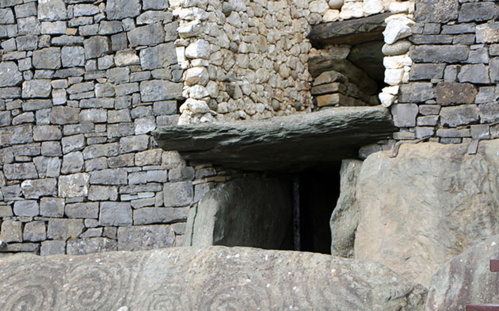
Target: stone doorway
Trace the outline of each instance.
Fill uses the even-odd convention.
[[[307,170],[300,173],[299,177],[300,189],[299,193],[300,199],[300,217],[301,229],[300,231],[301,241],[300,251],[314,252],[327,254],[331,254],[331,240],[330,219],[340,193],[340,163],[329,166],[327,169],[321,168],[316,168]]]

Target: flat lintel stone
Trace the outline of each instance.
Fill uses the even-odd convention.
[[[296,171],[311,167],[327,166],[346,158],[356,158],[360,147],[388,138],[395,130],[392,118],[388,110],[380,106],[373,107],[338,107],[311,113],[260,120],[170,126],[153,131],[153,135],[161,148],[168,151],[178,151],[187,160],[214,164],[229,168],[257,171]]]
[[[308,38],[313,42],[318,42],[324,44],[349,44],[353,45],[376,40],[383,40],[382,33],[386,27],[385,19],[391,15],[391,13],[386,13],[368,17],[345,21],[340,21],[323,23],[313,26]]]

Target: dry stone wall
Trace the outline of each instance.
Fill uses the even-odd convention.
[[[0,256],[15,252],[35,252],[43,255],[64,253],[80,254],[110,250],[134,250],[182,245],[186,218],[190,206],[218,181],[224,181],[211,166],[190,167],[175,153],[161,151],[148,134],[153,129],[178,122],[177,107],[182,100],[183,72],[176,59],[175,46],[178,24],[166,0],[112,0],[104,1],[70,0],[1,0],[0,5],[0,166],[0,240],[9,244],[0,246]]]
[[[413,139],[427,137],[442,143],[459,143],[473,140],[499,138],[499,89],[496,85],[499,81],[499,23],[496,21],[499,15],[499,2],[485,0],[481,1],[448,0],[435,2],[416,1],[415,22],[411,29],[409,40],[412,44],[408,55],[412,62],[408,81],[403,82],[391,109],[396,126],[401,130],[393,136],[396,140]]]
[[[261,119],[277,115],[286,115],[302,111],[310,111],[311,99],[309,88],[310,77],[307,68],[308,53],[311,47],[306,37],[309,27],[308,18],[310,14],[307,1],[270,1],[266,0],[250,1],[202,1],[182,0],[177,3],[173,13],[179,17],[180,25],[178,30],[180,38],[176,43],[179,62],[185,70],[184,95],[187,99],[180,109],[181,113],[180,124],[233,120]]]

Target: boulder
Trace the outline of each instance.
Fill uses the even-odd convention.
[[[210,190],[191,211],[188,220],[185,245],[202,246],[218,245],[233,246],[247,246],[271,249],[292,249],[292,203],[291,184],[275,178],[239,178],[228,182],[220,187]]]
[[[499,273],[490,271],[490,259],[499,259],[499,235],[495,235],[481,243],[470,248],[441,267],[437,273],[432,278],[430,284],[429,294],[426,307],[426,311],[439,310],[465,310],[466,305],[475,304],[499,304],[499,291],[497,286],[499,281]]]
[[[260,250],[247,248],[210,247],[206,248],[172,248],[160,250],[132,252],[112,252],[78,256],[56,256],[42,257],[30,255],[19,255],[0,260],[0,310],[12,310],[23,308],[27,310],[228,310],[381,310],[422,310],[426,295],[426,288],[406,280],[379,264],[370,262],[358,262],[319,254]]]
[[[446,262],[473,245],[499,233],[499,224],[496,219],[499,212],[499,198],[497,194],[499,190],[499,141],[481,141],[477,155],[467,155],[467,144],[453,145],[446,145],[434,143],[408,144],[402,145],[397,158],[390,158],[390,152],[380,152],[370,155],[363,164],[358,180],[356,197],[360,218],[356,233],[354,250],[356,259],[378,261],[406,277],[428,286],[430,277]]]

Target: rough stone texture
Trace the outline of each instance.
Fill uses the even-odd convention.
[[[0,261],[0,295],[10,298],[0,301],[0,308],[4,310],[14,309],[20,305],[33,310],[45,305],[55,310],[69,309],[78,310],[90,310],[149,309],[158,306],[174,306],[188,310],[212,309],[222,310],[231,308],[240,309],[282,310],[292,308],[300,309],[367,310],[421,310],[425,300],[426,290],[421,286],[402,279],[387,268],[373,262],[357,262],[318,254],[291,252],[268,251],[245,248],[212,247],[203,249],[195,248],[183,248],[138,252],[115,252],[82,256],[64,256],[42,257],[25,255],[12,258],[5,258]],[[82,297],[81,292],[89,294]]]
[[[153,226],[120,227],[118,230],[118,249],[121,251],[132,251],[145,250],[170,247],[174,246],[175,238],[175,232],[170,226],[158,225]]]
[[[429,288],[428,298],[425,310],[464,310],[466,305],[477,304],[496,304],[499,300],[499,293],[497,290],[497,272],[490,272],[489,260],[499,258],[499,234],[489,238],[483,242],[470,248],[442,266],[436,274],[432,277]]]
[[[362,162],[357,160],[343,160],[340,172],[340,195],[331,216],[330,223],[332,241],[331,244],[331,255],[348,258],[354,258],[354,250],[355,232],[360,218],[356,195],[356,188],[359,174],[362,166]]]
[[[190,213],[186,233],[185,245],[202,246],[216,245],[237,246],[247,246],[271,249],[282,249],[290,246],[289,236],[292,230],[292,209],[290,185],[277,179],[261,179],[247,178],[233,180],[216,189],[210,190]]]
[[[476,88],[472,85],[467,83],[439,83],[436,89],[437,102],[441,105],[469,104],[474,103],[477,92]]]
[[[457,19],[459,14],[459,2],[455,0],[428,1],[425,0],[416,0],[416,4],[417,8],[415,16],[417,22],[437,22],[439,23],[446,22]]]
[[[363,164],[358,180],[356,197],[359,208],[360,219],[355,238],[355,259],[379,261],[408,278],[428,286],[430,278],[442,264],[471,246],[499,232],[499,226],[495,220],[499,207],[497,192],[498,186],[498,141],[481,141],[478,155],[467,155],[467,145],[443,145],[432,143],[426,143],[415,145],[402,145],[397,158],[390,158],[388,152],[378,152],[368,157]]]
[[[305,167],[348,157],[357,153],[357,148],[385,137],[392,130],[392,122],[385,108],[379,107],[343,107],[300,116],[293,116],[260,121],[233,123],[222,123],[207,125],[180,126],[165,128],[155,131],[153,135],[160,146],[166,150],[178,150],[186,159],[206,161],[231,167],[254,170],[263,169],[281,170],[286,169],[296,170]]]
[[[372,41],[374,37],[378,36],[380,39],[382,33],[386,26],[385,20],[391,13],[387,13],[385,14],[381,14],[374,16],[347,21],[324,23],[313,27],[309,35],[311,40],[323,43],[340,44],[346,43],[352,45],[358,44],[367,41]]]

